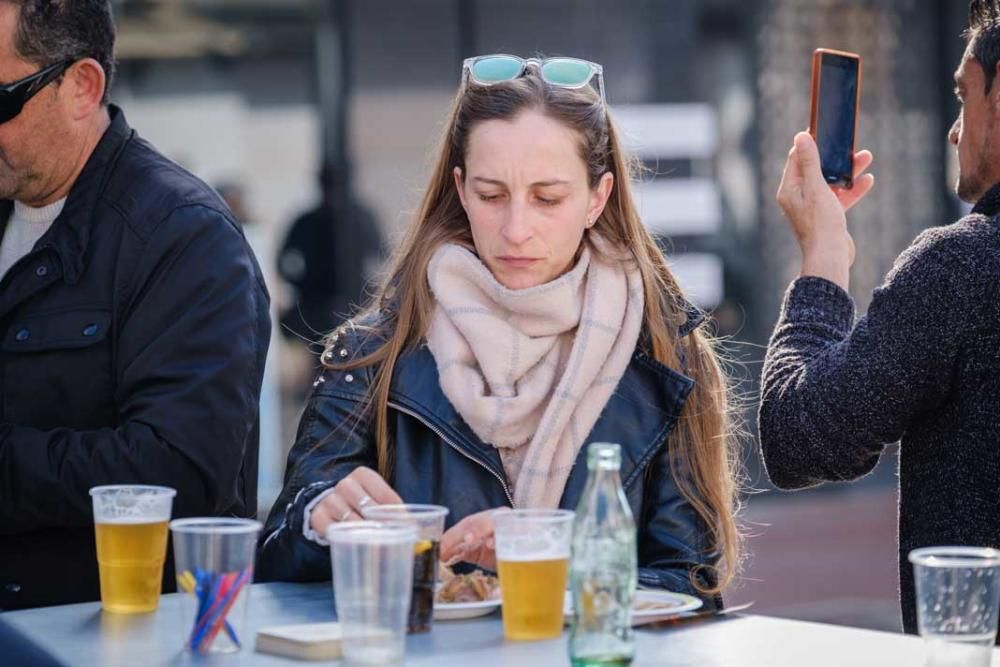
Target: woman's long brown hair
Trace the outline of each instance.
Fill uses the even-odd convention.
[[[669,441],[668,454],[675,483],[710,531],[710,550],[719,557],[710,576],[694,578],[694,583],[706,593],[719,593],[732,579],[740,562],[741,536],[735,519],[739,503],[740,460],[731,422],[730,390],[712,337],[700,327],[681,339],[676,332],[686,320],[681,291],[667,264],[664,255],[643,224],[633,202],[631,186],[636,164],[623,150],[614,124],[593,88],[574,90],[547,85],[530,69],[520,79],[490,86],[463,86],[455,99],[433,171],[418,211],[391,260],[383,282],[355,321],[377,321],[380,344],[371,354],[343,363],[328,361],[327,367],[344,370],[372,365],[376,368],[366,409],[372,412],[379,473],[391,480],[393,461],[388,405],[393,372],[401,353],[422,343],[435,305],[426,276],[430,260],[441,244],[456,243],[474,249],[470,227],[453,181],[453,169],[463,167],[470,130],[477,124],[492,119],[509,119],[526,110],[536,110],[578,131],[581,154],[588,168],[592,188],[608,170],[614,175],[614,188],[595,227],[604,237],[633,252],[644,283],[644,329],[648,337],[650,355],[663,364],[692,378],[696,382]]]

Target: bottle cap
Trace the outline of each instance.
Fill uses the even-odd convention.
[[[619,470],[621,463],[621,448],[618,444],[598,442],[588,445],[588,469]]]

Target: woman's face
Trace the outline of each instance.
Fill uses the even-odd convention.
[[[580,155],[578,134],[561,123],[536,111],[527,111],[509,120],[491,120],[474,125],[468,138],[465,160],[466,174],[457,166],[454,171],[455,184],[468,217],[477,253],[499,283],[510,289],[524,289],[550,282],[572,267],[585,230],[601,214],[612,189],[613,177],[610,171],[604,174],[594,190],[589,187],[586,165]]]

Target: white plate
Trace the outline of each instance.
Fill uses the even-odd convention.
[[[702,600],[689,595],[659,590],[640,590],[636,591],[635,603],[644,602],[659,603],[656,608],[633,610],[633,619],[638,619],[650,617],[667,617],[698,609],[703,605]],[[567,590],[564,601],[564,614],[567,619],[571,619],[573,613],[572,594]]]
[[[475,602],[450,603],[434,602],[433,620],[440,621],[455,620],[476,618],[491,614],[501,607],[500,591],[498,587],[495,592],[495,598],[487,600]]]

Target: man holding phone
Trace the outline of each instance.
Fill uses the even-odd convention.
[[[821,166],[820,152],[808,132],[796,135],[777,197],[804,254],[801,275],[790,285],[765,359],[759,420],[762,454],[770,477],[777,487],[791,489],[859,478],[873,469],[886,445],[901,440],[899,472],[899,556],[901,603],[905,631],[916,632],[915,589],[907,554],[911,549],[933,545],[970,545],[1000,547],[1000,445],[1000,216],[1000,13],[994,1],[972,1],[966,50],[954,78],[962,109],[948,136],[960,156],[959,197],[976,205],[970,215],[950,225],[925,230],[899,258],[882,286],[876,289],[867,314],[854,323],[854,305],[846,290],[856,249],[847,227],[845,213],[871,190],[875,179],[865,172],[873,158],[866,150],[853,155],[853,188],[829,187]]]

